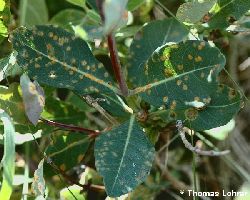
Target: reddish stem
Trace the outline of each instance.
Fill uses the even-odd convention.
[[[69,130],[75,132],[82,132],[90,136],[91,137],[95,137],[101,133],[102,132],[93,130],[80,127],[72,125],[69,125],[57,122],[50,120],[46,120],[48,119],[41,118],[41,122],[42,121],[51,126],[58,127]]]
[[[127,96],[129,92],[128,89],[124,76],[122,72],[121,65],[119,60],[118,53],[116,45],[115,39],[112,33],[111,32],[108,36],[108,46],[110,54],[112,65],[113,70],[115,75],[115,77],[119,85],[122,95]],[[103,0],[96,0],[96,4],[99,10],[100,15],[103,22],[105,21],[105,17],[103,11]]]

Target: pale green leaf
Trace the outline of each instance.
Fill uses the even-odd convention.
[[[1,167],[3,167],[3,178],[0,193],[0,199],[3,200],[9,200],[12,192],[13,179],[15,171],[15,141],[14,137],[15,131],[13,124],[10,118],[7,114],[6,112],[1,109],[0,110],[0,117],[4,125],[4,153],[3,157],[1,161]]]
[[[70,200],[74,199],[72,195],[74,195],[77,200],[83,200],[87,199],[84,197],[87,196],[83,193],[82,192],[83,188],[77,185],[73,185],[71,186],[70,186],[61,190],[60,193],[60,199],[63,200]]]
[[[45,0],[21,0],[20,3],[20,25],[22,26],[31,27],[34,25],[46,24],[48,21],[48,11],[47,6]]]
[[[208,12],[213,6],[216,2],[216,0],[204,0],[206,1],[198,2],[200,1],[189,2],[182,4],[179,8],[177,12],[176,16],[180,21],[190,23],[195,23],[199,21],[204,15],[208,13]]]

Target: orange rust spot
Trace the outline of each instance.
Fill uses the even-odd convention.
[[[193,57],[190,53],[188,56],[189,61],[190,60],[194,59],[193,58]]]
[[[163,98],[163,102],[165,102],[165,104],[168,100],[168,96],[164,96]]]
[[[184,89],[182,90],[188,90],[188,87],[185,83],[182,88]]]
[[[79,163],[83,160],[84,156],[85,155],[80,154],[77,158],[77,162]]]
[[[196,119],[198,116],[198,111],[194,108],[190,108],[186,110],[185,113],[185,117],[190,120],[192,121]]]
[[[173,110],[176,108],[177,103],[174,99],[174,102],[173,100],[170,106],[170,109]]]
[[[66,165],[65,164],[61,164],[59,168],[61,169],[59,170],[65,171],[66,169]]]
[[[177,80],[176,82],[178,86],[180,86],[182,82],[182,80]]]
[[[182,65],[177,65],[178,70],[183,70],[183,65],[181,64]]]
[[[195,56],[195,62],[201,62],[203,60],[201,56],[197,56],[196,58]]]

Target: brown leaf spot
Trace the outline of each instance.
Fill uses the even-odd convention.
[[[198,117],[198,111],[194,108],[190,108],[186,110],[185,113],[185,117],[189,120],[193,121],[194,120]]]

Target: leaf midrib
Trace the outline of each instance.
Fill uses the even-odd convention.
[[[195,73],[195,72],[207,69],[212,68],[215,66],[213,65],[214,66],[209,66],[197,69],[192,70],[184,73],[180,74],[179,75],[164,79],[154,83],[150,83],[146,85],[139,87],[135,88],[131,93],[130,95],[133,95],[141,93],[147,91],[149,89],[156,87],[160,85],[176,79],[183,76],[193,73]]]
[[[123,151],[122,157],[120,162],[119,165],[116,177],[115,178],[114,182],[112,186],[111,191],[112,192],[115,186],[119,176],[120,172],[124,159],[128,146],[130,140],[131,134],[132,131],[135,118],[134,116],[131,116],[130,122],[129,124],[127,136],[125,144]]]
[[[26,44],[23,45],[29,48],[39,54],[47,58],[51,61],[53,61],[65,67],[66,67],[71,70],[83,75],[85,77],[92,81],[104,86],[108,88],[114,92],[114,93],[119,94],[119,90],[115,87],[112,86],[100,79],[91,74],[84,72],[78,69],[79,68],[75,69],[76,68],[72,67],[66,63],[62,62],[59,60],[55,58],[53,59],[51,59],[51,57],[42,52],[37,50]]]

